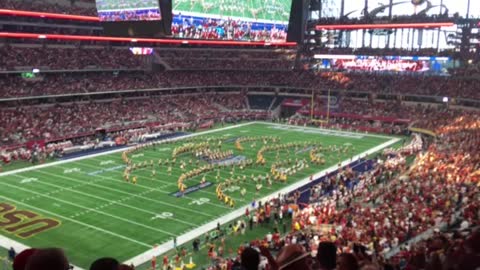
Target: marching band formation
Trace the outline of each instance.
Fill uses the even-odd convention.
[[[256,155],[256,163],[251,159],[242,158],[233,160],[231,158],[236,158],[233,150],[222,150],[223,141],[216,138],[188,138],[183,145],[173,148],[171,158],[159,159],[157,163],[159,168],[166,168],[166,172],[170,177],[174,168],[178,168],[181,173],[177,181],[177,186],[180,193],[184,194],[188,187],[186,183],[197,177],[202,176],[199,184],[205,184],[208,178],[215,178],[216,188],[216,196],[220,201],[233,208],[236,201],[225,192],[236,186],[243,198],[247,192],[246,186],[253,185],[258,195],[263,186],[271,187],[274,181],[281,183],[287,183],[288,177],[310,167],[308,159],[290,158],[297,155],[308,152],[311,164],[318,165],[324,165],[326,161],[324,153],[349,154],[354,152],[355,148],[350,145],[338,146],[334,145],[324,146],[318,142],[308,142],[302,141],[279,144],[280,139],[275,136],[249,136],[237,138],[234,142],[235,149],[242,152],[247,152],[242,144],[250,143],[250,150],[255,151],[258,141],[262,144]],[[155,149],[159,143],[171,143],[170,141],[141,144],[122,152],[122,159],[126,165],[124,172],[124,181],[136,184],[138,180],[137,176],[130,177],[134,170],[150,168],[152,179],[156,177],[156,172],[153,160],[134,163],[131,157],[136,153],[148,149]],[[250,167],[265,167],[267,152],[270,158],[276,160],[271,164],[269,173],[247,175],[241,172]],[[177,162],[177,158],[186,154],[192,155],[191,159],[182,159]],[[222,176],[221,172],[230,172],[228,177]],[[213,171],[216,171],[216,176],[211,176]],[[195,167],[187,171],[188,167]],[[271,152],[276,152],[272,156]]]

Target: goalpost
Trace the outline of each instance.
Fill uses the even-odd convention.
[[[313,123],[319,123],[320,125],[327,124],[329,123],[330,111],[330,89],[328,90],[327,101],[327,113],[326,118],[325,120],[321,119],[314,119],[314,101],[315,93],[313,89],[312,91],[311,97],[310,112],[310,121]]]

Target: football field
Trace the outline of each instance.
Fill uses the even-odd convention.
[[[148,164],[131,172],[131,177],[135,176],[139,179],[137,184],[125,181],[123,176],[126,165],[122,159],[122,152],[99,154],[67,161],[54,162],[40,166],[0,174],[0,244],[5,246],[5,237],[27,246],[42,247],[62,247],[73,264],[86,269],[94,259],[104,256],[112,256],[122,261],[126,261],[151,250],[156,245],[166,250],[173,247],[172,239],[177,236],[179,244],[205,232],[201,230],[215,223],[220,217],[233,218],[254,200],[285,191],[308,180],[310,176],[337,165],[379,150],[399,140],[391,137],[254,122],[187,135],[188,139],[181,138],[175,141],[146,148],[130,154],[133,163]],[[233,164],[251,159],[256,164],[259,151],[263,150],[265,165],[253,165],[234,169],[229,165],[189,178],[187,191],[184,196],[174,196],[178,191],[177,182],[181,174],[215,162],[188,152],[178,155],[174,165],[164,165],[163,160],[172,159],[172,151],[188,144],[197,144],[207,141],[216,146],[221,143],[221,153],[231,151],[234,155],[227,155],[225,164]],[[265,179],[257,180],[263,184],[257,193],[258,183],[250,179],[269,174],[274,162],[279,170],[292,172],[293,164],[298,165],[285,182],[275,180],[269,186]],[[238,179],[247,178],[223,188],[225,194],[235,201],[234,208],[217,199],[216,186],[228,179]],[[323,158],[326,162],[320,165],[311,161],[312,154]],[[268,146],[283,145],[280,149],[270,150]],[[243,150],[239,150],[239,140],[246,137],[251,138],[240,143]],[[275,138],[276,142],[267,141],[264,136]],[[198,185],[203,180],[207,180],[203,186]],[[179,167],[181,163],[185,163],[183,170]],[[142,259],[132,260],[138,264]],[[242,189],[246,191],[245,195],[240,194]],[[158,165],[159,158],[163,164]]]
[[[174,12],[179,12],[183,14],[187,14],[199,16],[202,15],[215,15],[222,16],[225,18],[232,17],[256,20],[258,19],[263,20],[287,22],[289,21],[292,0],[244,0],[240,1],[236,0],[196,0],[173,0],[173,8]]]

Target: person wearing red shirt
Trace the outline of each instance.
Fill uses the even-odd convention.
[[[169,262],[168,258],[169,257],[165,255],[163,258],[163,270],[166,270],[168,267]]]

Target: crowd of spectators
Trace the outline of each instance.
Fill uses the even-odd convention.
[[[346,99],[342,98],[335,107],[328,107],[325,100],[315,100],[313,111],[316,120],[321,120],[316,124],[325,127],[337,129],[344,129],[368,132],[395,134],[404,134],[410,125],[420,126],[429,130],[433,130],[439,123],[440,119],[450,119],[454,116],[462,116],[466,111],[453,109],[443,105],[431,105],[419,103],[413,104],[403,103],[399,100],[395,101],[383,101]],[[289,122],[296,125],[310,123],[310,117],[311,111],[309,103],[296,112],[298,113],[289,118]],[[440,115],[446,118],[431,118],[430,115]],[[328,114],[328,124],[327,121],[327,111],[330,110]]]
[[[241,119],[245,117],[254,117],[258,113],[247,110],[246,98],[241,94],[206,94],[184,96],[178,95],[170,96],[166,95],[155,97],[147,97],[140,99],[118,99],[95,102],[61,103],[39,106],[23,106],[8,108],[1,108],[0,113],[0,129],[1,145],[5,146],[23,143],[33,140],[53,141],[54,139],[76,137],[82,134],[91,134],[97,129],[127,129],[133,126],[144,126],[154,124],[183,123],[199,123],[206,119],[224,120],[230,117]]]
[[[3,9],[20,10],[33,11],[42,12],[57,13],[77,15],[97,16],[97,12],[94,1],[59,1],[56,5],[48,1],[34,0],[30,1],[10,0],[0,0],[0,5]],[[88,3],[87,7],[84,5],[79,5],[78,2]]]
[[[91,73],[39,73],[34,81],[23,80],[18,74],[3,75],[0,81],[0,97],[17,97],[125,90],[132,90],[174,87],[203,86],[227,86],[231,85],[252,86],[284,86],[323,90],[339,90],[367,92],[377,94],[418,95],[469,99],[476,100],[480,99],[480,92],[475,90],[480,87],[480,81],[477,77],[451,76],[442,77],[434,76],[423,76],[392,74],[324,72],[314,74],[306,71],[295,71],[285,69],[292,66],[294,62],[287,60],[280,60],[259,61],[252,59],[238,58],[234,60],[222,59],[166,59],[167,64],[171,64],[171,69],[188,69],[155,73],[134,72],[117,74],[105,72]],[[130,54],[119,51],[108,52],[101,50],[86,53],[91,56],[81,60],[69,55],[70,49],[54,49],[65,56],[64,58],[48,57],[34,59],[35,65],[53,66],[53,68],[82,68],[98,66],[108,68],[117,68],[122,67],[135,68],[139,60]],[[31,65],[32,61],[26,61],[23,55],[3,49],[5,66]],[[112,53],[119,56],[116,60],[108,61],[102,60],[101,55]],[[43,51],[34,49],[29,54],[40,55]],[[75,52],[85,53],[84,50],[71,50]],[[195,72],[187,71],[194,68]]]
[[[282,86],[323,90],[334,90],[357,91],[378,94],[413,95],[419,95],[469,99],[476,100],[480,99],[480,79],[473,77],[468,78],[455,76],[448,77],[403,75],[363,73],[347,73],[327,72],[315,74],[305,71],[276,71],[279,61],[265,62],[261,62],[260,69],[268,68],[269,71],[259,70],[254,66],[260,62],[255,60],[247,61],[242,59],[237,61],[223,60],[216,60],[207,65],[208,61],[185,61],[194,64],[196,72],[180,71],[170,71],[155,73],[133,72],[116,74],[103,72],[95,73],[77,73],[37,74],[37,79],[32,81],[25,80],[18,75],[3,75],[0,81],[0,97],[16,97],[110,91],[123,90],[134,90],[171,87],[206,86],[248,86],[269,87]],[[115,60],[105,62],[105,66],[117,65],[125,65],[136,59],[118,52],[120,59],[130,59],[130,61]],[[256,71],[242,70],[236,70],[239,65]],[[68,63],[53,61],[61,66],[68,66]],[[104,62],[99,61],[85,62],[99,65]],[[176,60],[173,62],[186,68],[181,62]],[[291,62],[286,60],[282,66],[288,66]],[[228,70],[230,65],[227,63],[232,63],[233,70]],[[42,60],[36,60],[39,64],[47,62]],[[203,70],[211,68],[216,69],[211,71]],[[73,61],[77,63],[82,63],[82,61]],[[308,93],[312,90],[302,92]],[[16,65],[12,63],[8,65]]]
[[[199,58],[195,59],[178,59],[173,58],[169,59],[164,59],[172,69],[181,69],[185,70],[192,69],[196,70],[201,69],[210,69],[217,70],[221,67],[228,70],[258,70],[262,71],[269,70],[286,70],[293,69],[294,65],[294,61],[283,60],[255,59],[257,60],[252,59],[248,60],[238,58],[236,59],[220,59],[216,58],[204,59]]]
[[[88,48],[79,48],[74,45],[57,47],[51,46],[44,47],[40,45],[15,44],[15,45],[0,47],[0,69],[7,70],[14,70],[19,67],[37,67],[41,66],[50,69],[61,69],[70,70],[81,69],[92,66],[105,69],[112,68],[141,68],[140,56],[134,55],[129,51],[127,47],[121,48],[102,47]],[[232,70],[239,69],[273,70],[271,69],[287,70],[292,68],[294,63],[295,53],[288,51],[284,52],[280,52],[268,50],[216,50],[208,49],[200,50],[170,49],[164,50],[157,48],[158,54],[172,69],[228,69]]]
[[[67,70],[93,68],[94,69],[113,69],[126,68],[141,69],[141,56],[133,55],[127,48],[119,49],[114,49],[105,47],[98,49],[80,49],[73,46],[61,48],[56,48],[5,46],[0,47],[0,65],[2,69],[9,70],[14,70],[17,68],[25,67],[44,68],[52,70],[56,70],[63,69]]]

